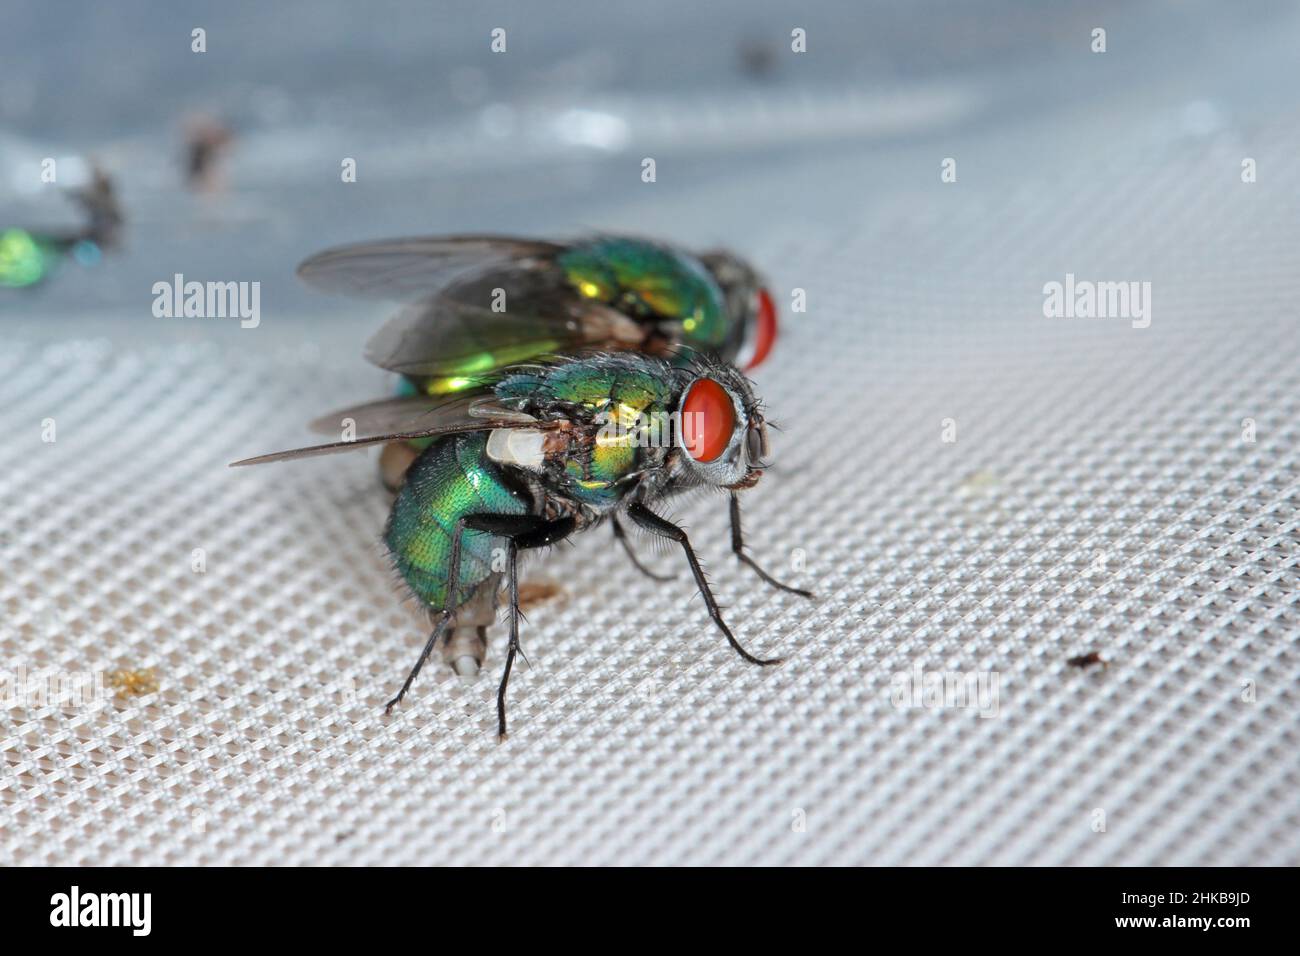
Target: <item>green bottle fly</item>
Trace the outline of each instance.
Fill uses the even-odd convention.
[[[427,440],[429,446],[416,458],[394,502],[384,536],[394,565],[411,591],[431,612],[435,624],[421,655],[389,709],[401,701],[430,654],[440,644],[452,665],[477,653],[472,643],[491,622],[501,581],[508,594],[510,639],[498,697],[498,732],[506,736],[506,689],[519,642],[518,552],[550,545],[601,523],[609,523],[636,565],[621,520],[680,545],[714,624],[743,658],[760,666],[779,662],[755,657],[745,650],[726,625],[686,533],[653,510],[658,503],[692,488],[717,488],[729,493],[733,552],[771,586],[809,596],[772,578],[744,553],[737,494],[759,481],[767,452],[767,433],[760,406],[747,379],[731,365],[700,355],[681,365],[633,350],[556,359],[501,370],[494,382],[431,407],[427,401],[398,397],[338,412],[356,422],[357,438],[268,455],[236,463],[249,464],[344,451],[371,445]]]
[[[603,235],[567,243],[496,236],[456,236],[370,242],[328,250],[303,261],[297,272],[307,283],[324,290],[406,303],[402,309],[367,345],[368,358],[380,366],[403,374],[412,393],[447,395],[476,387],[489,375],[507,366],[547,356],[587,350],[614,351],[633,350],[666,357],[680,365],[689,362],[692,353],[703,353],[750,370],[766,359],[777,334],[776,306],[753,267],[725,250],[694,254],[671,245],[637,238]]]
[[[116,200],[111,181],[105,173],[96,169],[91,184],[71,194],[87,214],[87,224],[79,230],[64,232],[35,230],[16,227],[0,230],[0,288],[25,288],[37,286],[53,277],[69,259],[83,266],[93,266],[99,262],[105,250],[115,246],[122,223],[122,216]]]

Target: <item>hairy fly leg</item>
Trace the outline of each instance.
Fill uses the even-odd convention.
[[[575,530],[576,522],[572,516],[549,520],[537,515],[504,515],[483,514],[466,516],[462,521],[465,529],[491,534],[505,539],[507,543],[507,582],[509,598],[510,632],[507,655],[502,678],[498,691],[498,738],[503,741],[507,737],[506,698],[509,679],[515,657],[519,649],[518,625],[520,616],[517,565],[517,551],[542,547],[556,543],[567,537]]]
[[[783,583],[773,577],[744,552],[739,501],[737,494],[733,492],[730,496],[730,514],[732,538],[732,550],[741,562],[753,569],[764,582],[773,587],[810,599],[814,597],[811,591],[794,587]]]
[[[398,694],[385,705],[385,714],[389,715],[395,706],[400,704],[439,640],[445,631],[455,612],[444,608],[439,614],[438,619],[419,657],[404,682]]]
[[[748,662],[761,666],[776,665],[782,662],[782,658],[763,659],[755,657],[740,644],[723,619],[719,608],[686,533],[683,529],[655,513],[639,502],[633,502],[628,509],[628,516],[641,527],[655,534],[677,542],[682,546],[693,575],[711,617],[736,652]]]
[[[440,610],[438,619],[417,661],[409,673],[398,694],[385,705],[385,715],[391,714],[392,709],[400,704],[442,635],[454,617],[456,608],[455,600],[457,596],[455,584],[459,579],[459,573],[461,545],[461,535],[466,519],[462,519],[456,523],[451,539],[451,549],[448,565],[448,585],[445,590],[444,607]]]
[[[637,556],[617,515],[611,515],[611,522],[614,535],[635,567],[642,573],[653,580],[664,582],[671,580],[673,575],[659,574],[646,567]]]

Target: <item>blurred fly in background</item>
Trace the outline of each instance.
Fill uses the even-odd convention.
[[[314,255],[299,266],[298,274],[312,286],[329,291],[408,303],[369,342],[366,355],[376,365],[403,375],[406,411],[426,406],[428,398],[457,393],[482,384],[484,378],[513,363],[578,350],[636,350],[687,366],[699,352],[751,370],[766,360],[778,333],[775,304],[754,268],[730,252],[715,250],[695,255],[668,244],[629,237],[603,236],[567,243],[496,236],[463,236],[380,241],[337,248]],[[420,444],[407,442],[387,445],[382,462],[385,483],[395,490]],[[326,435],[340,429],[342,414],[323,418],[314,426]]]
[[[97,265],[105,251],[117,248],[124,219],[116,197],[112,180],[106,172],[96,166],[92,168],[89,183],[68,193],[83,212],[85,224],[81,228],[68,230],[12,227],[0,230],[0,287],[25,288],[39,285],[51,278],[70,260],[84,266]]]
[[[182,158],[186,184],[193,192],[211,194],[222,192],[226,186],[223,163],[235,140],[235,134],[231,128],[214,117],[204,114],[199,114],[189,118],[184,125],[184,153]]]

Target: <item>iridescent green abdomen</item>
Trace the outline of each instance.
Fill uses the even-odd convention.
[[[445,605],[453,529],[460,518],[472,514],[522,515],[531,512],[531,498],[486,455],[487,432],[448,436],[435,442],[413,462],[389,516],[385,537],[396,567],[414,593],[430,607],[442,609]],[[457,594],[453,607],[469,599],[479,585],[493,575],[493,548],[501,543],[493,535],[470,531],[462,532]]]
[[[678,320],[682,323],[684,344],[698,350],[715,350],[726,341],[728,332],[722,291],[712,276],[696,261],[667,247],[646,241],[616,237],[607,237],[579,243],[557,257],[569,282],[581,295],[612,306],[629,315],[640,318],[655,317]]]

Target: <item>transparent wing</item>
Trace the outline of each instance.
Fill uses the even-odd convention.
[[[555,243],[499,236],[468,235],[382,240],[333,248],[311,256],[298,266],[298,274],[307,284],[325,291],[362,297],[407,301],[436,295],[451,284],[488,271],[506,268],[531,269],[547,264],[564,247]]]
[[[496,405],[491,396],[479,393],[447,399],[422,398],[385,400],[344,409],[318,420],[313,426],[333,431],[337,423],[340,430],[342,419],[351,418],[354,422],[354,434],[345,440],[293,449],[257,456],[232,463],[233,467],[346,452],[377,444],[504,428],[557,429],[569,427],[569,422],[562,420],[542,422],[522,413]]]
[[[490,392],[479,391],[454,397],[416,395],[379,400],[343,408],[320,417],[310,424],[310,428],[319,434],[341,434],[346,430],[358,437],[364,437],[417,431],[446,424],[468,424],[485,420],[530,422],[534,419],[526,414],[502,407],[493,400]]]
[[[506,311],[497,311],[485,304],[455,300],[448,294],[408,305],[373,336],[366,346],[366,358],[382,368],[410,376],[478,376],[541,356],[590,348],[621,349],[639,347],[647,333],[631,318],[598,303],[581,301],[567,293],[555,294],[531,293],[512,286],[501,276]],[[472,290],[457,288],[456,294],[472,295]]]
[[[498,236],[452,236],[379,241],[331,249],[311,257],[299,266],[299,275],[312,286],[328,291],[400,301],[406,304],[367,344],[366,357],[378,366],[410,376],[473,377],[543,355],[592,348],[635,348],[643,343],[647,331],[619,311],[576,294],[555,257],[567,247],[555,243]]]
[[[524,422],[517,420],[492,421],[487,419],[469,423],[413,431],[371,436],[348,441],[342,441],[275,452],[233,462],[229,467],[237,467],[340,453],[383,443],[404,441],[462,433],[493,430],[503,428],[545,430],[558,430],[570,426],[566,420]]]

